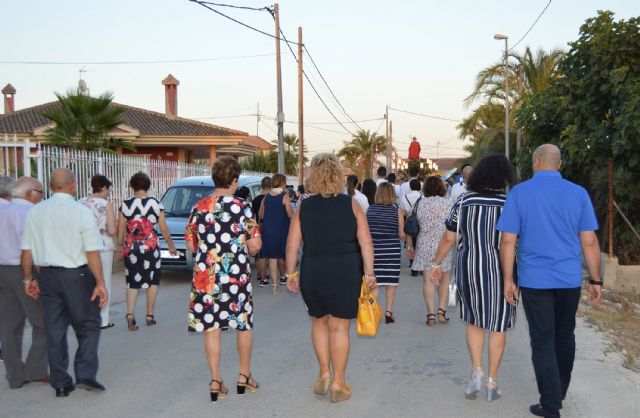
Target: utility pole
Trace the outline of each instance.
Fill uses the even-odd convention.
[[[385,136],[387,147],[387,155],[386,159],[387,163],[387,167],[389,171],[392,171],[391,154],[391,144],[389,134],[389,119],[388,115],[389,111],[389,107],[387,104],[385,114],[385,121],[386,131]]]
[[[260,118],[259,101],[257,104],[257,112],[256,117],[257,115],[256,128],[256,136],[259,136],[259,126]]]
[[[392,146],[392,135],[393,137],[392,130],[392,121],[389,121],[389,137],[388,144],[391,149]]]
[[[304,127],[303,123],[304,119],[303,114],[303,51],[302,28],[298,26],[298,126],[299,148],[299,184],[304,185]]]
[[[279,12],[279,6],[277,2],[274,5],[275,31],[276,39],[276,57],[277,79],[277,113],[278,135],[278,173],[286,174],[285,169],[284,135],[284,117],[283,108],[282,87],[281,64],[280,37]]]

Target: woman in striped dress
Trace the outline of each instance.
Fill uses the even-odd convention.
[[[367,219],[374,246],[374,270],[378,286],[384,286],[386,298],[385,324],[396,322],[393,313],[396,288],[399,282],[401,259],[401,250],[400,239],[405,239],[404,228],[404,221],[401,211],[396,204],[396,197],[393,185],[387,182],[383,182],[378,186],[375,196],[375,203],[367,209]],[[376,296],[379,290],[375,289]]]
[[[481,390],[484,373],[482,363],[485,332],[489,332],[489,376],[485,385],[487,400],[499,399],[501,392],[498,387],[497,376],[506,343],[506,330],[515,325],[516,307],[508,304],[504,297],[499,255],[499,244],[502,233],[495,228],[507,197],[502,190],[514,180],[512,164],[502,154],[494,154],[483,158],[474,169],[468,182],[468,192],[458,198],[446,223],[447,230],[443,236],[433,261],[433,281],[439,281],[443,272],[438,268],[455,242],[458,225],[461,239],[458,245],[458,255],[456,261],[456,277],[462,318],[467,324],[466,336],[472,364],[471,378],[464,395],[469,399],[475,399]]]

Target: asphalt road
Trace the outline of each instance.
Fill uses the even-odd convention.
[[[138,332],[128,332],[125,321],[123,275],[114,276],[112,313],[117,326],[103,332],[100,347],[101,368],[98,378],[108,389],[103,394],[78,390],[65,399],[57,399],[48,385],[33,383],[12,391],[4,378],[0,382],[0,417],[174,417],[191,416],[249,417],[528,417],[528,405],[538,401],[524,313],[519,309],[516,329],[509,333],[506,351],[499,380],[503,389],[503,398],[490,404],[482,399],[468,401],[463,395],[470,367],[464,337],[464,325],[453,311],[451,323],[434,329],[426,327],[420,280],[410,277],[405,266],[399,288],[395,324],[382,326],[377,338],[358,338],[352,326],[352,345],[347,378],[354,388],[351,401],[333,405],[324,397],[313,395],[311,388],[317,374],[315,359],[309,337],[310,325],[302,300],[280,287],[280,294],[273,296],[270,288],[255,288],[255,341],[252,372],[263,388],[257,393],[238,396],[233,390],[230,397],[212,405],[208,398],[209,375],[200,336],[187,334],[186,323],[190,281],[190,273],[164,273],[156,313],[158,324],[154,327],[141,326]],[[640,417],[640,376],[620,366],[620,356],[608,352],[600,335],[580,321],[577,331],[578,352],[573,381],[562,414],[566,417]],[[225,380],[232,390],[238,371],[234,332],[225,332],[223,336],[222,368]],[[139,302],[137,316],[142,323],[145,313],[143,297]],[[70,331],[71,351],[75,352],[75,338]]]

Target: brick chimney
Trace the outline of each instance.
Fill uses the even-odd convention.
[[[14,96],[16,92],[16,90],[11,84],[7,84],[1,91],[4,96],[4,113],[6,114],[13,113],[15,110]]]
[[[177,117],[177,86],[181,83],[175,78],[170,74],[161,82],[165,87],[165,111],[166,117],[173,119]]]

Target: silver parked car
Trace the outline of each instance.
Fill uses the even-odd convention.
[[[203,176],[185,178],[177,181],[167,190],[161,200],[165,208],[165,216],[168,227],[177,250],[177,255],[173,256],[169,253],[167,244],[159,233],[159,242],[161,250],[162,268],[173,269],[193,269],[192,255],[187,252],[184,237],[187,222],[191,211],[195,203],[215,190],[215,186],[211,177]],[[251,192],[251,200],[261,192],[261,176],[247,176],[241,175],[237,187],[247,186]]]

